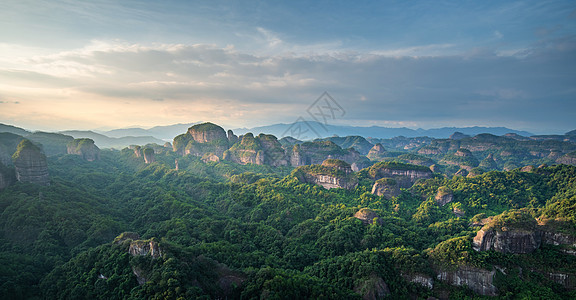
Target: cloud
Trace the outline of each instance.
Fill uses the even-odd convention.
[[[573,83],[576,77],[576,43],[573,38],[546,40],[520,51],[503,54],[490,49],[446,55],[439,52],[453,48],[452,44],[443,44],[364,52],[333,52],[258,54],[239,51],[232,47],[221,48],[214,45],[155,44],[149,45],[131,44],[120,41],[95,41],[83,48],[28,58],[22,61],[19,69],[0,70],[1,86],[16,94],[16,88],[39,86],[54,90],[48,97],[55,97],[55,92],[77,93],[67,97],[81,103],[83,97],[111,103],[138,101],[144,113],[148,102],[156,104],[150,106],[150,118],[158,113],[158,105],[163,105],[161,110],[167,119],[171,114],[183,118],[188,115],[206,115],[223,118],[241,117],[254,119],[264,123],[292,120],[299,115],[324,91],[328,91],[345,109],[350,120],[364,120],[368,123],[388,122],[397,123],[454,122],[467,120],[475,124],[484,125],[531,121],[567,126],[575,118],[576,104],[572,100],[576,95]],[[263,29],[269,45],[280,45],[282,41]]]

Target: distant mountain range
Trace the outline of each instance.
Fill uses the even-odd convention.
[[[300,140],[310,140],[338,136],[342,137],[351,136],[359,136],[376,139],[388,139],[400,136],[407,137],[421,137],[426,136],[439,139],[449,138],[453,133],[458,132],[466,135],[473,136],[483,133],[487,133],[499,136],[507,134],[513,134],[526,137],[534,135],[529,132],[516,130],[504,127],[448,127],[429,129],[394,128],[375,126],[368,127],[335,125],[326,125],[316,122],[297,122],[290,124],[278,124],[249,128],[239,128],[233,129],[235,134],[240,135],[250,132],[256,135],[262,133],[274,135],[279,138],[290,136]],[[167,141],[172,141],[174,137],[186,132],[188,128],[201,122],[179,124],[153,127],[149,129],[137,128],[128,128],[105,131],[85,131],[73,130],[58,132],[76,138],[92,138],[98,146],[104,148],[115,148],[119,149],[134,144],[143,145],[151,143],[163,144]],[[32,134],[30,131],[10,125],[0,124],[0,132],[8,132],[24,136]],[[555,136],[540,136],[543,138],[548,137],[553,140]]]
[[[503,127],[447,127],[432,129],[391,128],[376,126],[367,127],[334,125],[326,125],[316,122],[298,122],[290,124],[277,124],[266,126],[250,128],[244,128],[232,129],[237,134],[243,134],[249,132],[256,134],[260,133],[273,134],[279,138],[287,136],[291,136],[300,140],[305,140],[335,136],[362,136],[368,138],[391,138],[399,136],[410,137],[417,137],[426,136],[436,138],[447,138],[455,132],[460,132],[464,134],[472,136],[483,133],[487,133],[500,136],[508,133],[512,133],[524,136],[532,136],[533,134],[529,132],[516,130]]]

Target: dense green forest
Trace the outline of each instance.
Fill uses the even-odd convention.
[[[524,173],[518,169],[505,172],[493,171],[471,178],[435,174],[431,179],[419,181],[396,197],[388,198],[371,194],[373,180],[366,171],[358,173],[358,186],[353,189],[325,189],[316,185],[301,183],[294,175],[293,168],[261,165],[241,165],[226,161],[205,163],[200,158],[167,152],[156,154],[154,163],[147,164],[130,149],[120,151],[102,150],[99,160],[89,162],[77,155],[58,155],[49,157],[50,186],[18,182],[0,191],[0,297],[7,299],[200,299],[224,298],[235,299],[363,299],[490,298],[490,293],[482,295],[467,284],[458,286],[437,278],[442,274],[494,272],[492,283],[501,299],[575,299],[576,258],[571,244],[545,244],[526,254],[473,250],[473,239],[480,229],[487,231],[491,228],[534,230],[539,226],[572,238],[576,229],[576,167],[563,165],[545,166]],[[160,249],[153,255],[132,255],[134,245],[152,245]],[[450,194],[454,199],[443,206],[435,199],[440,195]],[[357,217],[360,210],[374,214],[369,220]],[[555,277],[569,278],[564,283]]]

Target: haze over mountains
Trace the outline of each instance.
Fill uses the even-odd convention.
[[[270,134],[280,137],[301,135],[299,139],[306,140],[329,137],[334,135],[341,136],[357,135],[366,137],[379,138],[391,138],[399,136],[412,137],[428,136],[434,138],[447,138],[455,132],[460,132],[467,135],[475,135],[483,133],[489,133],[495,135],[503,135],[508,133],[512,133],[527,137],[534,135],[530,132],[501,127],[481,127],[477,126],[469,127],[448,127],[425,129],[396,128],[376,126],[367,127],[357,126],[335,125],[324,125],[318,122],[296,122],[287,124],[281,123],[249,128],[239,128],[231,129],[238,134],[244,134],[250,132],[258,134],[261,133]],[[125,128],[106,131],[95,131],[109,137],[118,138],[130,136],[133,137],[141,137],[150,136],[164,140],[170,140],[175,136],[186,130],[190,127],[201,122],[192,122],[194,123],[179,124],[160,126],[156,126],[149,129],[139,128]]]

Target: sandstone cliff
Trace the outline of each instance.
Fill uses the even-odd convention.
[[[250,164],[280,166],[285,166],[290,165],[288,158],[285,154],[284,150],[274,135],[261,134],[255,138],[251,132],[243,135],[240,143],[237,143],[224,153],[224,159],[241,164]]]
[[[356,187],[358,183],[358,179],[352,171],[350,165],[343,161],[338,161],[338,167],[334,163],[335,160],[331,159],[326,165],[312,165],[300,167],[293,171],[292,175],[296,177],[301,182],[315,184],[319,185],[327,189],[336,188],[352,189]]]
[[[155,162],[155,151],[151,148],[146,148],[142,150],[142,155],[146,164],[149,164]]]
[[[453,193],[451,189],[445,186],[442,186],[438,188],[437,193],[435,197],[435,201],[441,206],[443,206],[453,201],[454,195],[453,197]]]
[[[15,170],[6,166],[1,162],[0,163],[0,190],[1,190],[7,187],[12,184],[15,180]]]
[[[189,154],[202,157],[205,153],[211,153],[216,155],[221,158],[223,154],[229,147],[228,138],[223,128],[212,123],[201,123],[193,126],[189,128],[187,133],[175,137],[172,144],[174,152],[175,152],[181,155],[187,155]]]
[[[378,196],[383,196],[387,198],[398,197],[401,193],[400,187],[398,185],[397,181],[391,178],[382,178],[375,181],[374,185],[373,185],[371,193]]]
[[[396,180],[400,188],[410,188],[418,179],[428,179],[432,177],[432,171],[428,168],[423,166],[419,166],[395,162],[382,162],[374,165],[367,169],[369,176],[376,180],[383,178],[392,178]]]
[[[324,160],[329,158],[342,160],[350,164],[351,164],[359,160],[362,155],[352,148],[348,149],[343,149],[331,141],[315,141],[313,142],[305,142],[301,144],[293,146],[292,151],[290,151],[289,155],[292,166],[299,166],[322,163]]]
[[[16,177],[18,181],[27,182],[43,185],[49,185],[50,182],[49,177],[46,157],[37,146],[28,140],[26,138],[20,142],[16,151],[12,157],[16,172]]]
[[[449,284],[457,286],[466,286],[478,294],[486,296],[496,296],[498,292],[496,287],[494,284],[494,280],[495,270],[487,270],[466,266],[460,266],[455,270],[443,269],[439,269],[437,277],[438,281],[443,281]]]
[[[531,215],[526,212],[518,210],[511,210],[489,219],[488,223],[477,233],[473,240],[473,249],[477,251],[482,251],[493,250],[504,253],[531,253],[540,247],[542,240],[540,231],[537,228],[537,222]]]
[[[71,141],[67,144],[67,153],[70,154],[82,156],[84,160],[91,161],[100,160],[100,149],[95,145],[93,140],[88,138],[82,138],[80,139],[75,139]]]

